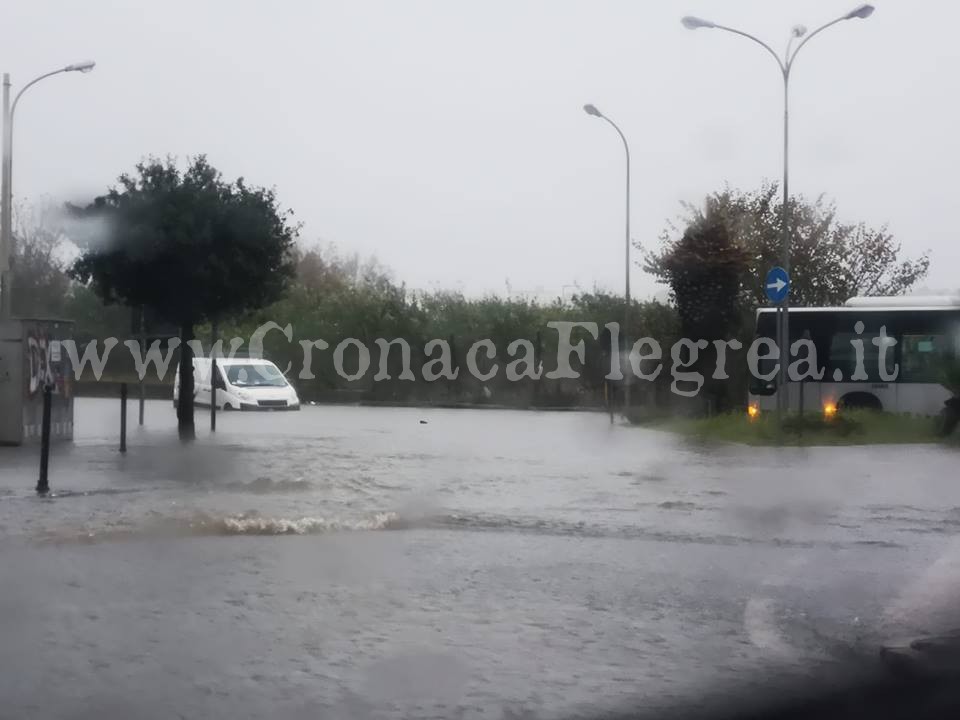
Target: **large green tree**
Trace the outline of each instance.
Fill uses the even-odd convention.
[[[71,266],[71,276],[92,288],[104,301],[151,308],[158,316],[178,326],[183,345],[180,355],[180,399],[177,418],[182,438],[194,435],[192,351],[186,344],[193,339],[196,324],[262,307],[279,299],[294,273],[293,251],[298,228],[292,221],[292,212],[282,210],[272,189],[248,186],[242,178],[230,183],[202,156],[198,156],[182,172],[173,159],[150,159],[137,165],[134,173],[121,175],[117,185],[84,209],[73,208],[78,215],[92,221],[86,225],[92,229],[79,239],[82,254]]]

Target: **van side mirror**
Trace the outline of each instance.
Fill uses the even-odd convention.
[[[218,367],[216,374],[214,378],[214,387],[217,389],[227,389],[222,375]]]

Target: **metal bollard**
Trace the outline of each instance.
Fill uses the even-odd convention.
[[[139,405],[138,414],[138,422],[139,426],[144,426],[145,406],[145,390],[142,378],[139,383],[138,394]]]
[[[140,377],[138,387],[138,398],[139,402],[138,415],[138,422],[139,426],[144,426],[145,406],[145,396],[144,377]],[[145,333],[146,331],[144,306],[140,306],[139,329],[139,338],[138,340],[140,345],[141,357],[145,357],[146,353],[146,340]]]
[[[48,475],[50,445],[51,415],[52,385],[46,384],[43,391],[42,428],[41,429],[41,452],[39,478],[36,487],[36,491],[38,495],[45,495],[49,492]]]
[[[213,357],[211,364],[211,380],[210,378],[211,392],[210,421],[210,426],[211,432],[216,432],[217,408],[217,379],[218,367],[216,357]]]
[[[211,325],[211,360],[210,389],[211,394],[210,417],[210,427],[212,433],[216,431],[217,408],[218,372],[217,353],[215,350],[216,343],[218,339],[218,324],[215,319]]]
[[[120,453],[126,453],[127,449],[126,434],[127,436],[127,405],[128,389],[126,383],[121,383],[121,413],[120,417],[121,421],[120,438]]]

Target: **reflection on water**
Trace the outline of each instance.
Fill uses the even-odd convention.
[[[771,666],[804,668],[842,662],[893,631],[928,629],[948,621],[942,600],[960,587],[960,555],[946,542],[960,524],[960,491],[953,479],[954,453],[932,447],[746,449],[689,445],[665,433],[618,426],[595,414],[317,407],[295,413],[222,415],[215,437],[203,432],[189,447],[178,443],[170,403],[149,402],[146,429],[132,428],[127,455],[117,453],[118,403],[83,399],[77,403],[77,443],[57,448],[51,462],[52,499],[35,498],[36,448],[0,449],[0,552],[17,587],[0,600],[0,627],[6,638],[0,661],[20,668],[0,681],[0,694],[24,714],[34,699],[30,663],[65,674],[49,698],[55,705],[81,694],[97,707],[230,717],[336,710],[345,716],[431,714],[465,717],[524,711],[548,715],[617,704],[641,694],[667,704],[704,682],[749,678]],[[443,667],[450,682],[429,682]]]

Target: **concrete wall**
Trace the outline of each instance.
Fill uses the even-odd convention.
[[[20,444],[22,440],[22,399],[24,384],[22,379],[24,366],[23,357],[22,327],[17,321],[0,321],[0,444]]]

